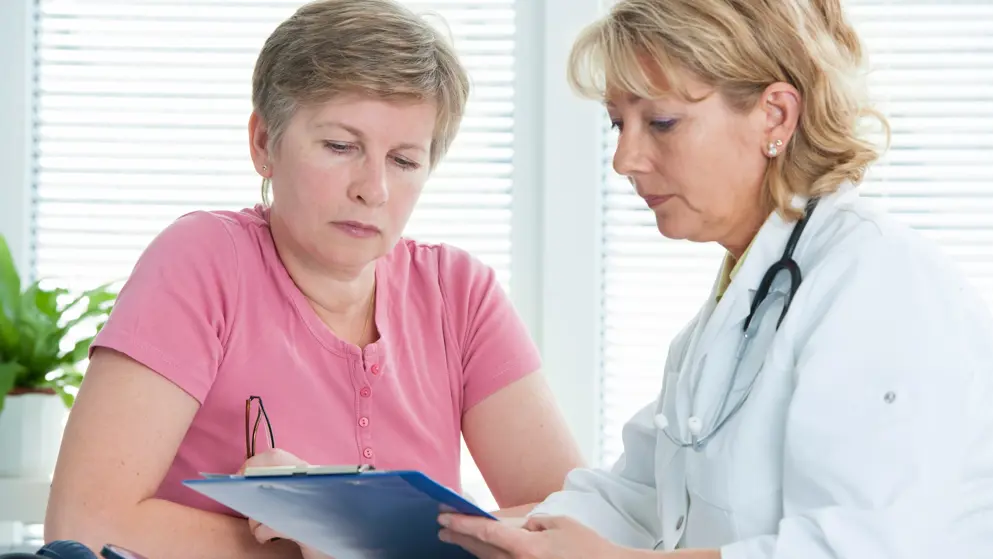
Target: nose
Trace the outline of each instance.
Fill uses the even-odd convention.
[[[619,135],[613,158],[613,168],[619,175],[631,177],[650,172],[651,168],[650,159],[648,155],[649,147],[646,143],[650,140],[636,130],[624,130]]]
[[[355,201],[368,206],[380,206],[386,203],[389,197],[389,188],[385,161],[377,161],[372,158],[366,158],[361,172],[352,183],[349,192],[350,198]]]

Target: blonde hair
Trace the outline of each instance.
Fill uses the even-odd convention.
[[[794,194],[821,196],[837,190],[844,182],[860,183],[868,166],[879,157],[879,148],[860,135],[864,118],[876,118],[888,138],[889,128],[886,118],[870,107],[862,74],[863,52],[859,38],[845,17],[839,0],[619,0],[605,17],[585,29],[576,41],[570,56],[568,78],[574,89],[589,98],[606,98],[608,90],[615,89],[651,100],[671,92],[693,101],[680,79],[680,69],[712,87],[737,111],[751,110],[769,85],[782,81],[796,88],[801,96],[801,112],[796,132],[786,147],[785,157],[772,158],[765,174],[763,189],[767,204],[792,220],[803,213],[790,205]]]
[[[438,104],[438,114],[431,146],[430,165],[432,170],[448,150],[459,129],[469,94],[469,79],[453,48],[432,25],[394,0],[317,0],[303,6],[277,27],[264,44],[254,68],[252,88],[253,107],[268,127],[270,150],[277,146],[286,126],[299,106],[325,102],[341,94],[356,93],[391,100],[430,100]],[[263,203],[269,204],[269,181],[265,178],[262,185]]]

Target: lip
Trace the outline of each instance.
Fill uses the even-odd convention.
[[[336,228],[348,235],[357,238],[369,238],[380,234],[381,230],[373,225],[355,221],[336,221],[331,224]]]
[[[654,208],[659,206],[663,204],[674,197],[673,195],[653,195],[649,196],[642,196],[649,208]]]

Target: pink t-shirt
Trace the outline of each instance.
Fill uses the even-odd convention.
[[[158,497],[202,509],[230,513],[227,509],[181,485],[182,480],[199,478],[199,472],[234,473],[246,459],[245,406],[248,396],[261,396],[272,426],[276,445],[314,464],[371,464],[380,469],[418,469],[454,490],[460,491],[460,433],[463,414],[492,393],[540,368],[539,353],[491,270],[465,252],[446,245],[427,245],[404,239],[376,264],[376,322],[381,339],[363,349],[338,339],[311,308],[279,260],[267,222],[267,211],[257,207],[239,212],[194,212],[169,225],[146,249],[121,293],[111,316],[92,346],[112,348],[153,369],[202,403],[159,490]],[[267,446],[260,432],[257,444]]]

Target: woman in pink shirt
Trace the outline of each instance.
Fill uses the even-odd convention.
[[[293,542],[257,543],[248,523],[180,484],[205,472],[236,472],[246,463],[246,445],[268,449],[268,432],[246,439],[246,404],[253,395],[262,398],[278,449],[315,464],[370,464],[382,469],[415,468],[459,491],[461,434],[501,508],[537,503],[560,488],[567,472],[580,464],[579,454],[539,373],[539,354],[491,270],[460,249],[400,238],[427,178],[456,135],[468,94],[468,79],[450,47],[431,26],[391,0],[325,0],[305,6],[273,32],[258,58],[253,81],[253,111],[249,124],[250,152],[269,203],[238,212],[195,212],[178,219],[150,244],[132,272],[110,319],[94,343],[89,368],[67,426],[50,499],[45,539],[77,539],[96,549],[110,541],[154,558],[293,557],[301,552]]]

